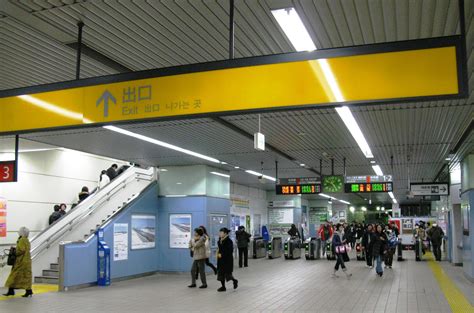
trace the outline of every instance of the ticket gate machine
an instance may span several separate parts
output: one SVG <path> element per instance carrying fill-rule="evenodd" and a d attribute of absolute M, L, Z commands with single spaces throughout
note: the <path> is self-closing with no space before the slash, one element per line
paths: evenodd
<path fill-rule="evenodd" d="M 304 245 L 305 249 L 305 256 L 306 260 L 311 260 L 320 259 L 321 253 L 321 242 L 320 238 L 312 237 L 311 237 L 306 240 Z"/>
<path fill-rule="evenodd" d="M 252 241 L 251 240 L 252 250 L 251 248 L 252 254 L 254 259 L 267 257 L 266 256 L 266 245 L 264 240 L 263 237 L 254 237 Z"/>
<path fill-rule="evenodd" d="M 282 256 L 282 238 L 280 237 L 273 237 L 271 241 L 267 244 L 268 258 L 271 259 L 278 258 Z"/>
<path fill-rule="evenodd" d="M 285 243 L 284 246 L 284 251 L 285 259 L 297 259 L 301 257 L 301 239 L 296 237 L 292 238 L 288 238 Z"/>

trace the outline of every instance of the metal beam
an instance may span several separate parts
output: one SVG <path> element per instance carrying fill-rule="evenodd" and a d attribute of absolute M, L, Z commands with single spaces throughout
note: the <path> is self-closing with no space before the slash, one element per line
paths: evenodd
<path fill-rule="evenodd" d="M 232 130 L 253 141 L 254 139 L 253 135 L 249 133 L 237 126 L 231 123 L 220 117 L 212 117 L 211 119 L 216 122 Z M 297 160 L 291 156 L 282 151 L 275 147 L 267 143 L 266 142 L 266 147 L 270 150 L 283 157 L 293 162 L 297 162 Z M 308 170 L 318 175 L 321 175 L 320 172 L 312 168 L 305 168 Z"/>
<path fill-rule="evenodd" d="M 132 72 L 133 70 L 125 66 L 120 63 L 113 60 L 101 53 L 83 43 L 81 45 L 81 53 L 86 56 L 120 73 Z M 80 49 L 79 48 L 79 44 L 77 42 L 73 42 L 66 45 L 76 50 Z"/>

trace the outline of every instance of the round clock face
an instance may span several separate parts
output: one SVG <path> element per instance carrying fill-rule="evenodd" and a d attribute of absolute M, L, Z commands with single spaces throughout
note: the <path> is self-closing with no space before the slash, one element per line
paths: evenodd
<path fill-rule="evenodd" d="M 328 176 L 324 178 L 323 182 L 323 186 L 324 192 L 334 192 L 332 193 L 342 192 L 343 186 L 343 178 L 340 176 Z"/>

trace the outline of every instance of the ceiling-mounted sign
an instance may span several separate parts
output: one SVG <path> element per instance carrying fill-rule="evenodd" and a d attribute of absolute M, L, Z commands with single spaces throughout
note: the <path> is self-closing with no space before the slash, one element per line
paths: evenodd
<path fill-rule="evenodd" d="M 295 203 L 294 200 L 279 200 L 277 201 L 270 201 L 269 203 L 269 207 L 282 208 L 290 208 L 295 207 Z"/>
<path fill-rule="evenodd" d="M 281 195 L 287 195 L 308 194 L 316 194 L 321 193 L 321 183 L 319 178 L 315 178 L 309 177 L 311 178 L 284 178 L 278 179 L 275 188 L 276 194 Z"/>
<path fill-rule="evenodd" d="M 445 196 L 449 195 L 450 190 L 449 189 L 449 183 L 411 183 L 410 186 L 410 192 L 415 196 Z"/>
<path fill-rule="evenodd" d="M 95 124 L 107 124 L 115 122 L 215 114 L 284 109 L 299 107 L 311 107 L 336 103 L 361 103 L 424 99 L 449 98 L 458 98 L 467 94 L 467 84 L 461 70 L 465 60 L 460 59 L 461 36 L 446 37 L 331 49 L 220 61 L 113 75 L 4 91 L 0 92 L 0 133 L 14 133 L 36 129 L 63 128 Z"/>
<path fill-rule="evenodd" d="M 393 190 L 393 183 L 391 182 L 384 182 L 380 183 L 346 183 L 345 186 L 345 193 L 366 193 L 387 192 L 392 192 Z"/>
<path fill-rule="evenodd" d="M 384 182 L 392 182 L 393 180 L 392 175 L 385 175 L 381 176 L 371 175 L 367 175 L 365 176 L 346 176 L 345 178 L 345 182 L 348 183 L 365 183 Z"/>

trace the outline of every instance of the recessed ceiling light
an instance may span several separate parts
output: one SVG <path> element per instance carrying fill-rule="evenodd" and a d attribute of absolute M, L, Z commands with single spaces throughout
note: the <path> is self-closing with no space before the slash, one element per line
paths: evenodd
<path fill-rule="evenodd" d="M 235 166 L 234 169 L 239 169 L 240 167 L 239 166 Z"/>
<path fill-rule="evenodd" d="M 178 182 L 175 184 L 180 185 L 182 184 L 182 182 Z"/>
<path fill-rule="evenodd" d="M 295 9 L 291 7 L 291 8 L 280 9 L 271 11 L 273 15 L 285 34 L 292 44 L 296 51 L 312 51 L 317 49 L 301 19 Z"/>
<path fill-rule="evenodd" d="M 303 163 L 301 163 L 300 166 L 303 167 L 306 165 Z"/>
<path fill-rule="evenodd" d="M 103 128 L 125 135 L 157 145 L 170 149 L 190 155 L 196 157 L 212 162 L 216 163 L 220 163 L 220 161 L 214 158 L 186 149 L 167 143 L 157 140 L 156 139 L 139 134 L 120 128 L 113 126 L 109 125 L 107 126 L 103 126 Z"/>
<path fill-rule="evenodd" d="M 375 164 L 377 162 L 375 160 L 371 160 L 370 162 L 371 164 Z"/>

